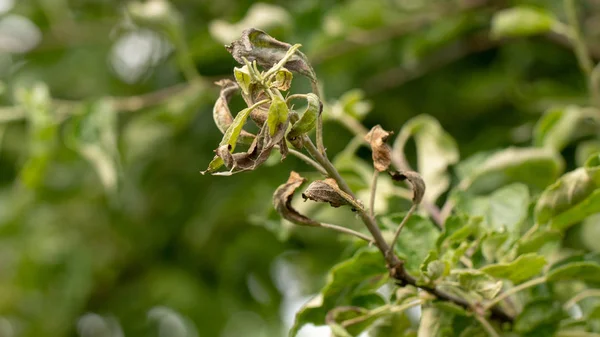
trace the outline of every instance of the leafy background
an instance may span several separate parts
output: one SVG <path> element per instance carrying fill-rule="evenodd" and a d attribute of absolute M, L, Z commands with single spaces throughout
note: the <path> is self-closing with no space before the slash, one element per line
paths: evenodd
<path fill-rule="evenodd" d="M 330 111 L 340 108 L 370 127 L 377 124 L 396 131 L 409 119 L 422 113 L 434 117 L 457 142 L 461 158 L 510 146 L 535 143 L 533 129 L 542 114 L 589 102 L 587 84 L 568 42 L 553 32 L 533 36 L 493 39 L 490 29 L 493 15 L 503 8 L 526 4 L 547 10 L 565 22 L 562 1 L 413 0 L 287 1 L 201 1 L 181 0 L 140 3 L 105 0 L 1 0 L 0 5 L 0 135 L 0 336 L 283 336 L 291 326 L 294 312 L 324 285 L 326 272 L 354 247 L 347 239 L 326 232 L 293 227 L 277 218 L 272 209 L 271 193 L 286 180 L 290 169 L 305 173 L 309 168 L 291 156 L 280 165 L 276 159 L 256 171 L 224 178 L 201 175 L 221 137 L 212 120 L 212 105 L 219 92 L 213 81 L 231 76 L 235 62 L 223 47 L 249 26 L 262 28 L 280 40 L 302 44 L 320 79 Z M 595 59 L 600 57 L 600 1 L 579 1 L 582 28 Z M 598 219 L 570 227 L 562 240 L 565 245 L 598 252 Z M 341 152 L 354 136 L 332 117 L 325 125 L 325 141 L 330 154 Z M 588 151 L 566 140 L 558 146 L 565 160 L 564 172 L 582 165 Z M 392 195 L 378 203 L 379 210 L 402 210 L 404 205 Z M 320 209 L 319 217 L 355 223 L 353 216 Z M 453 185 L 472 168 L 467 164 L 451 168 Z M 414 143 L 406 144 L 409 161 L 417 165 Z M 232 101 L 233 110 L 243 108 L 240 97 Z M 307 90 L 309 84 L 298 79 L 297 90 Z M 360 164 L 338 161 L 350 171 Z M 358 156 L 368 159 L 371 155 L 362 147 Z M 307 337 L 324 330 L 304 330 Z M 589 148 L 599 148 L 598 142 L 587 142 Z"/>

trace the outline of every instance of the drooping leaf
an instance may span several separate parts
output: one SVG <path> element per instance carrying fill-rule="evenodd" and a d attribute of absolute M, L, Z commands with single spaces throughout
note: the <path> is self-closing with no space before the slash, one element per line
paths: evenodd
<path fill-rule="evenodd" d="M 579 281 L 600 282 L 600 263 L 589 261 L 579 261 L 577 262 L 568 263 L 550 270 L 547 275 L 547 279 L 549 282 L 558 281 Z"/>
<path fill-rule="evenodd" d="M 37 187 L 42 183 L 46 170 L 50 162 L 52 154 L 56 146 L 56 139 L 58 131 L 58 124 L 51 112 L 51 100 L 48 88 L 45 84 L 38 83 L 29 89 L 21 88 L 16 93 L 16 98 L 18 103 L 24 110 L 28 122 L 29 144 L 29 149 L 28 158 L 24 165 L 20 174 L 22 180 L 28 187 Z"/>
<path fill-rule="evenodd" d="M 308 104 L 306 109 L 298 121 L 294 123 L 292 127 L 287 136 L 288 140 L 293 140 L 297 137 L 301 135 L 309 132 L 315 128 L 318 114 L 321 113 L 322 108 L 322 104 L 319 99 L 315 94 L 309 93 L 307 96 L 307 104 Z"/>
<path fill-rule="evenodd" d="M 535 212 L 536 222 L 540 224 L 548 224 L 550 227 L 563 230 L 592 214 L 597 213 L 600 208 L 600 154 L 595 154 L 590 157 L 586 163 L 585 167 L 576 169 L 564 175 L 557 181 L 546 189 L 540 197 L 536 205 Z"/>
<path fill-rule="evenodd" d="M 303 184 L 306 180 L 297 173 L 292 171 L 288 180 L 286 183 L 278 187 L 273 196 L 273 203 L 275 208 L 281 216 L 290 221 L 299 225 L 318 226 L 319 223 L 301 214 L 293 208 L 291 204 L 294 193 L 299 186 Z"/>
<path fill-rule="evenodd" d="M 449 187 L 450 182 L 450 178 L 447 171 L 448 167 L 458 162 L 459 158 L 459 154 L 457 145 L 455 141 L 441 126 L 437 120 L 428 115 L 421 115 L 412 119 L 405 123 L 394 143 L 393 148 L 393 156 L 400 158 L 404 158 L 404 148 L 409 138 L 414 137 L 416 143 L 418 163 L 418 171 L 423 178 L 427 187 L 427 191 L 424 197 L 426 201 L 435 202 L 440 195 Z"/>
<path fill-rule="evenodd" d="M 284 91 L 288 91 L 291 86 L 293 75 L 291 72 L 284 68 L 283 68 L 276 72 L 275 77 L 275 81 L 273 81 L 272 85 L 279 90 Z"/>
<path fill-rule="evenodd" d="M 244 64 L 244 58 L 251 62 L 256 61 L 261 67 L 270 68 L 281 60 L 292 46 L 287 43 L 279 41 L 275 39 L 263 31 L 255 28 L 248 28 L 242 32 L 241 38 L 232 42 L 230 46 L 225 46 L 239 64 Z M 301 52 L 298 49 L 291 58 L 285 63 L 284 67 L 308 77 L 311 81 L 316 82 L 316 75 L 306 56 Z"/>
<path fill-rule="evenodd" d="M 518 6 L 498 11 L 492 19 L 491 35 L 495 38 L 521 37 L 545 33 L 549 32 L 557 20 L 549 13 L 540 8 L 528 6 Z"/>
<path fill-rule="evenodd" d="M 277 96 L 272 100 L 268 113 L 267 122 L 269 129 L 269 134 L 272 136 L 285 124 L 288 118 L 289 112 L 286 102 Z"/>
<path fill-rule="evenodd" d="M 412 217 L 408 219 L 397 241 L 395 249 L 400 258 L 405 259 L 405 266 L 408 272 L 414 275 L 418 275 L 421 265 L 426 258 L 430 251 L 434 250 L 436 242 L 440 234 L 433 224 L 429 219 L 414 214 Z M 379 218 L 382 224 L 391 231 L 395 231 L 405 215 L 405 213 L 392 214 Z"/>
<path fill-rule="evenodd" d="M 542 148 L 521 148 L 512 147 L 499 151 L 486 158 L 461 184 L 468 186 L 468 190 L 474 193 L 488 193 L 510 183 L 519 182 L 526 184 L 531 187 L 542 189 L 556 180 L 564 168 L 564 161 L 560 155 L 554 150 Z"/>
<path fill-rule="evenodd" d="M 383 129 L 380 125 L 375 125 L 364 137 L 365 141 L 369 143 L 371 147 L 372 151 L 372 157 L 374 166 L 377 171 L 382 172 L 386 171 L 389 167 L 391 163 L 391 148 L 386 142 L 389 137 L 392 133 Z"/>
<path fill-rule="evenodd" d="M 360 250 L 351 258 L 338 264 L 331 269 L 328 275 L 327 282 L 320 294 L 304 305 L 298 312 L 293 326 L 290 331 L 290 337 L 295 336 L 302 326 L 309 323 L 322 326 L 325 322 L 325 317 L 328 312 L 335 307 L 345 305 L 351 305 L 352 299 L 359 296 L 375 292 L 388 278 L 388 273 L 385 267 L 385 262 L 382 255 L 377 249 L 371 248 L 366 248 Z"/>
<path fill-rule="evenodd" d="M 351 196 L 341 190 L 334 179 L 330 178 L 325 179 L 312 182 L 302 194 L 302 196 L 305 200 L 308 199 L 318 202 L 327 202 L 333 207 L 338 207 L 348 205 L 355 207 L 358 205 L 357 201 Z"/>
<path fill-rule="evenodd" d="M 89 105 L 83 108 L 83 114 L 74 118 L 69 125 L 70 132 L 66 140 L 68 145 L 74 150 L 78 152 L 93 165 L 102 183 L 107 191 L 112 192 L 116 189 L 118 183 L 120 160 L 117 144 L 117 121 L 116 112 L 113 108 L 112 104 L 107 100 L 100 100 Z"/>
<path fill-rule="evenodd" d="M 520 256 L 510 263 L 500 263 L 487 265 L 480 269 L 482 271 L 496 278 L 505 279 L 509 280 L 514 283 L 517 284 L 529 279 L 539 274 L 543 269 L 546 264 L 546 259 L 542 256 L 535 253 L 528 253 Z"/>
<path fill-rule="evenodd" d="M 426 187 L 425 183 L 423 179 L 417 172 L 411 171 L 390 171 L 391 178 L 395 181 L 402 181 L 406 180 L 410 183 L 413 194 L 412 200 L 415 205 L 420 204 L 426 192 Z"/>
<path fill-rule="evenodd" d="M 454 337 L 454 331 L 452 327 L 452 323 L 454 316 L 454 314 L 444 311 L 437 307 L 430 305 L 423 308 L 418 331 L 418 337 Z"/>

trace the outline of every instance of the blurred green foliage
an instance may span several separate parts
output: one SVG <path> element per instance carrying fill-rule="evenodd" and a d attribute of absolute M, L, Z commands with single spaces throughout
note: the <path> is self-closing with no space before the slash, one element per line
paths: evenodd
<path fill-rule="evenodd" d="M 460 191 L 452 195 L 459 206 L 492 222 L 517 207 L 528 207 L 529 187 L 536 196 L 564 172 L 598 167 L 584 161 L 599 148 L 598 129 L 590 123 L 589 112 L 576 106 L 589 104 L 588 84 L 569 43 L 552 22 L 566 22 L 562 0 L 452 0 L 244 1 L 151 0 L 144 3 L 110 0 L 0 0 L 0 261 L 0 336 L 283 336 L 291 326 L 293 311 L 326 284 L 326 271 L 357 248 L 353 242 L 322 230 L 291 227 L 274 213 L 271 196 L 292 169 L 304 173 L 311 169 L 295 158 L 269 161 L 257 171 L 224 178 L 201 175 L 221 137 L 212 119 L 213 103 L 219 95 L 215 80 L 232 77 L 235 62 L 224 47 L 249 27 L 260 28 L 282 41 L 301 43 L 319 78 L 326 102 L 324 138 L 329 154 L 343 153 L 354 137 L 336 116 L 347 114 L 369 127 L 378 123 L 397 132 L 408 121 L 421 113 L 435 118 L 428 127 L 443 128 L 440 143 L 450 135 L 463 161 L 451 150 L 434 176 L 441 176 L 440 188 L 430 199 L 442 204 L 447 186 L 470 176 L 468 192 L 487 194 L 469 199 Z M 598 211 L 595 184 L 580 197 L 595 196 L 583 217 L 562 212 L 551 202 L 573 202 L 550 199 L 550 212 L 542 206 L 534 214 L 554 222 L 566 235 L 558 238 L 548 229 L 542 241 L 560 240 L 569 249 L 598 252 L 598 217 L 586 217 Z M 578 2 L 581 26 L 594 59 L 600 59 L 600 3 L 590 0 Z M 341 154 L 334 161 L 354 189 L 364 190 L 370 178 L 370 166 Z M 398 197 L 394 185 L 382 180 L 378 210 L 403 211 L 408 203 Z M 423 166 L 420 144 L 436 143 L 406 129 L 416 140 L 402 144 L 413 167 Z M 354 216 L 307 205 L 300 205 L 324 219 L 359 227 Z M 500 10 L 521 4 L 537 8 L 514 16 L 495 17 Z M 511 172 L 502 184 L 516 183 L 489 195 L 489 181 L 497 183 L 497 172 Z M 487 251 L 499 254 L 504 236 L 486 237 Z M 508 221 L 517 228 L 531 209 L 519 209 Z M 541 149 L 504 149 L 531 144 L 560 151 L 560 158 Z M 553 304 L 530 303 L 526 309 L 532 314 Z M 309 82 L 298 78 L 293 85 L 300 91 L 309 91 Z M 523 201 L 499 210 L 496 200 Z M 232 112 L 244 107 L 238 96 L 231 101 Z M 514 22 L 535 21 L 541 15 L 540 21 L 514 30 Z M 518 162 L 533 151 L 538 156 L 535 162 Z M 371 157 L 362 147 L 357 153 L 363 160 Z M 501 261 L 490 254 L 473 258 Z M 539 251 L 532 236 L 529 251 Z M 437 308 L 428 308 L 423 316 L 432 315 Z M 568 278 L 570 270 L 564 271 L 556 277 Z M 517 323 L 525 333 L 532 327 Z"/>

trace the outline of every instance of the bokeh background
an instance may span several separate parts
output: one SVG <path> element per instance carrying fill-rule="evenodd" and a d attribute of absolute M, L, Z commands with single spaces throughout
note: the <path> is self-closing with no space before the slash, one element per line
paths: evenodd
<path fill-rule="evenodd" d="M 212 119 L 212 105 L 219 93 L 214 81 L 231 76 L 235 62 L 223 47 L 248 27 L 259 27 L 280 40 L 302 44 L 320 79 L 328 106 L 338 106 L 359 117 L 367 128 L 377 124 L 397 131 L 407 119 L 423 113 L 434 116 L 458 142 L 463 159 L 473 153 L 531 142 L 531 130 L 541 114 L 556 105 L 587 103 L 587 85 L 568 42 L 553 32 L 527 38 L 495 39 L 490 36 L 491 17 L 500 9 L 523 3 L 545 9 L 564 21 L 562 0 L 307 0 L 258 2 L 241 0 L 152 0 L 145 2 L 109 0 L 0 0 L 0 336 L 129 336 L 236 336 L 255 337 L 285 336 L 296 309 L 324 284 L 326 271 L 343 256 L 349 243 L 336 235 L 315 229 L 297 228 L 281 222 L 272 210 L 271 193 L 286 180 L 290 170 L 306 171 L 310 168 L 291 156 L 282 163 L 275 158 L 256 171 L 225 177 L 203 176 L 199 172 L 205 169 L 221 136 Z M 595 59 L 600 59 L 600 0 L 579 1 L 582 28 Z M 325 140 L 330 156 L 344 149 L 353 137 L 346 127 L 330 119 L 325 124 Z M 327 336 L 325 329 L 306 327 L 304 336 Z M 564 152 L 569 168 L 575 164 L 575 150 L 568 147 Z M 306 91 L 309 84 L 299 78 L 293 90 Z M 232 111 L 243 107 L 239 97 L 232 100 Z M 96 115 L 91 123 L 71 116 Z M 368 159 L 370 153 L 362 148 L 358 153 Z M 351 214 L 340 218 L 353 222 Z"/>

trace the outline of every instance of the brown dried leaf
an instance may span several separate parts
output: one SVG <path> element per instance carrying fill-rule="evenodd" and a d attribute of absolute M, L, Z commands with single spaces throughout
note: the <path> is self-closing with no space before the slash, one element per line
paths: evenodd
<path fill-rule="evenodd" d="M 321 224 L 301 214 L 292 207 L 291 203 L 295 192 L 306 180 L 297 173 L 292 171 L 288 180 L 285 184 L 280 185 L 274 193 L 273 198 L 273 203 L 275 208 L 282 217 L 290 221 L 299 225 L 314 226 L 318 226 Z"/>
<path fill-rule="evenodd" d="M 391 178 L 395 181 L 402 181 L 407 180 L 411 185 L 413 193 L 413 200 L 412 198 L 414 204 L 420 204 L 422 200 L 425 193 L 426 187 L 425 183 L 421 176 L 417 172 L 413 171 L 389 171 Z"/>
<path fill-rule="evenodd" d="M 216 101 L 213 108 L 213 118 L 219 130 L 224 134 L 233 122 L 233 118 L 229 108 L 228 103 L 235 92 L 236 93 L 239 89 L 238 84 L 233 81 L 226 79 L 222 79 L 214 83 L 221 87 L 219 98 Z M 247 131 L 242 130 L 237 142 L 250 143 L 255 136 Z"/>
<path fill-rule="evenodd" d="M 381 172 L 386 171 L 389 167 L 391 163 L 391 148 L 386 142 L 389 137 L 392 133 L 384 130 L 380 125 L 376 125 L 366 134 L 364 138 L 370 145 L 372 149 L 372 156 L 375 169 Z"/>
<path fill-rule="evenodd" d="M 305 200 L 309 199 L 318 202 L 327 202 L 333 207 L 338 207 L 346 205 L 350 205 L 354 209 L 360 207 L 357 201 L 355 200 L 349 195 L 341 190 L 334 179 L 330 178 L 325 179 L 312 182 L 307 188 L 302 195 Z"/>

